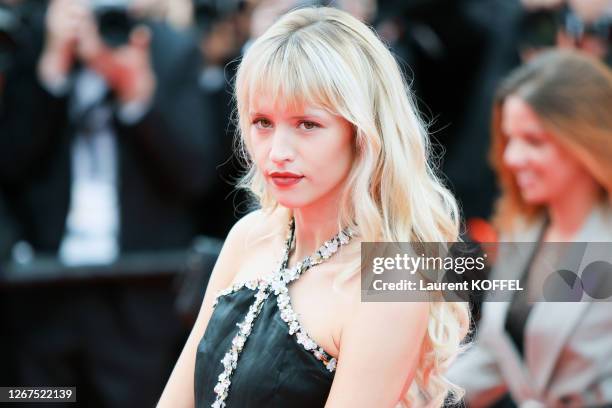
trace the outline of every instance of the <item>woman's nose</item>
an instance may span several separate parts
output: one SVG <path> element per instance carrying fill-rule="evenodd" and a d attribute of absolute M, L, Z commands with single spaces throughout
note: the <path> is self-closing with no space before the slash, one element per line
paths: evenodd
<path fill-rule="evenodd" d="M 522 167 L 525 163 L 527 158 L 525 150 L 522 146 L 520 142 L 510 139 L 507 144 L 504 151 L 503 158 L 504 164 L 513 170 Z"/>
<path fill-rule="evenodd" d="M 277 164 L 293 161 L 295 158 L 295 150 L 293 144 L 293 138 L 290 130 L 279 127 L 277 128 L 272 137 L 272 143 L 269 155 L 271 161 Z"/>

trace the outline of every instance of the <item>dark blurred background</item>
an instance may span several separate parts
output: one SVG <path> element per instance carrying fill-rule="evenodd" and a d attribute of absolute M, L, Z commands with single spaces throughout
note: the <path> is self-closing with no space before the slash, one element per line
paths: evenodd
<path fill-rule="evenodd" d="M 592 1 L 512 0 L 351 0 L 331 2 L 297 1 L 133 0 L 1 0 L 0 5 L 0 295 L 0 386 L 76 386 L 79 405 L 97 407 L 153 406 L 159 397 L 192 325 L 222 241 L 234 222 L 252 208 L 248 198 L 232 186 L 241 173 L 241 162 L 233 153 L 235 128 L 233 120 L 232 79 L 242 51 L 281 14 L 300 5 L 332 5 L 348 11 L 375 28 L 395 53 L 418 99 L 418 108 L 429 124 L 439 166 L 460 201 L 468 235 L 483 241 L 490 240 L 488 220 L 496 194 L 495 180 L 487 160 L 491 106 L 496 85 L 506 73 L 541 50 L 552 47 L 579 47 L 611 63 L 610 7 L 602 8 Z"/>

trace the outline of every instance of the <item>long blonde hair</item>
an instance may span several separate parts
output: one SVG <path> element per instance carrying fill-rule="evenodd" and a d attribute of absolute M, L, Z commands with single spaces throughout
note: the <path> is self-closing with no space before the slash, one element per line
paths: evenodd
<path fill-rule="evenodd" d="M 528 222 L 544 210 L 542 206 L 531 204 L 523 200 L 515 177 L 503 161 L 503 157 L 507 142 L 502 130 L 502 110 L 505 100 L 512 95 L 518 96 L 533 109 L 542 125 L 555 141 L 574 154 L 602 186 L 602 192 L 607 191 L 608 195 L 612 195 L 612 85 L 612 72 L 603 62 L 574 50 L 551 50 L 537 56 L 525 65 L 516 69 L 500 84 L 495 97 L 492 122 L 492 145 L 490 155 L 490 161 L 497 174 L 502 193 L 496 205 L 495 224 L 503 232 L 509 232 L 517 225 L 516 220 L 523 219 Z"/>
<path fill-rule="evenodd" d="M 271 95 L 271 105 L 280 100 L 288 104 L 306 102 L 326 109 L 333 114 L 341 116 L 353 125 L 356 159 L 350 172 L 339 204 L 340 212 L 338 226 L 349 227 L 365 241 L 392 241 L 445 242 L 458 240 L 459 212 L 455 199 L 443 185 L 429 160 L 430 150 L 428 135 L 423 123 L 416 113 L 411 93 L 393 56 L 372 30 L 348 14 L 333 8 L 318 7 L 297 9 L 283 16 L 251 45 L 241 61 L 236 78 L 236 101 L 243 151 L 248 159 L 249 143 L 249 103 L 254 94 Z M 447 366 L 457 354 L 469 323 L 468 306 L 464 303 L 439 301 L 431 304 L 428 331 L 414 381 L 408 393 L 401 398 L 405 406 L 441 406 L 448 395 L 461 397 L 462 391 L 443 377 Z M 266 188 L 264 178 L 257 168 L 251 164 L 240 185 L 251 190 L 264 210 L 273 210 L 279 206 Z"/>

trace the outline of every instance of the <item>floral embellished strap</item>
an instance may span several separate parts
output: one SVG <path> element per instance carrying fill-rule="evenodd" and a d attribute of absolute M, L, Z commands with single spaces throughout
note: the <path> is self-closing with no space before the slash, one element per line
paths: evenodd
<path fill-rule="evenodd" d="M 232 345 L 221 360 L 224 369 L 218 377 L 218 381 L 214 388 L 214 391 L 216 395 L 215 400 L 211 405 L 212 408 L 225 408 L 226 404 L 225 402 L 231 385 L 231 378 L 233 373 L 237 366 L 238 359 L 251 332 L 255 320 L 258 316 L 264 302 L 268 297 L 270 293 L 269 286 L 265 281 L 261 281 L 258 285 L 254 303 L 250 307 L 242 323 L 237 323 L 239 330 L 232 341 Z M 288 236 L 286 241 L 284 255 L 280 265 L 279 270 L 286 268 L 288 262 L 290 249 L 294 236 L 294 221 L 292 218 L 290 225 Z M 232 293 L 233 285 L 229 291 L 227 294 Z M 237 290 L 243 287 L 239 285 Z"/>
<path fill-rule="evenodd" d="M 237 366 L 238 359 L 251 332 L 254 321 L 259 314 L 264 301 L 270 295 L 264 286 L 263 290 L 260 287 L 255 296 L 255 302 L 249 308 L 247 315 L 242 323 L 237 323 L 239 330 L 237 334 L 232 341 L 232 345 L 230 349 L 224 356 L 221 362 L 224 368 L 222 373 L 218 377 L 218 381 L 214 389 L 217 396 L 211 407 L 216 408 L 223 408 L 227 405 L 224 402 L 228 395 L 232 375 Z"/>
<path fill-rule="evenodd" d="M 345 229 L 329 240 L 324 243 L 314 254 L 297 263 L 294 267 L 282 269 L 280 272 L 280 277 L 284 284 L 287 285 L 298 278 L 303 273 L 311 267 L 321 263 L 329 258 L 342 246 L 348 243 L 352 235 L 352 231 Z"/>
<path fill-rule="evenodd" d="M 244 288 L 249 288 L 247 289 L 253 290 L 257 289 L 261 284 L 265 282 L 263 278 L 257 278 L 259 279 L 245 280 L 247 281 L 238 282 L 228 287 L 217 292 L 215 299 L 213 303 L 213 309 L 217 305 L 218 301 L 221 297 L 226 296 L 239 291 Z"/>
<path fill-rule="evenodd" d="M 277 302 L 282 320 L 286 322 L 289 328 L 289 335 L 295 335 L 297 343 L 302 345 L 306 350 L 311 352 L 318 360 L 322 361 L 326 368 L 331 372 L 335 371 L 336 363 L 336 358 L 332 357 L 309 336 L 299 323 L 297 316 L 291 305 L 290 298 L 288 292 L 288 288 L 286 287 L 280 289 L 277 295 Z"/>

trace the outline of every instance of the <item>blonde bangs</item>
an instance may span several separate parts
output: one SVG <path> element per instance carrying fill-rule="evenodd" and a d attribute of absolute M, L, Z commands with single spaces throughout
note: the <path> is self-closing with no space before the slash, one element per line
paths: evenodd
<path fill-rule="evenodd" d="M 271 107 L 283 107 L 295 110 L 299 110 L 308 105 L 325 109 L 336 116 L 340 113 L 335 109 L 338 105 L 335 95 L 331 90 L 337 88 L 337 84 L 333 84 L 333 78 L 326 72 L 324 67 L 317 67 L 313 60 L 307 56 L 304 50 L 300 45 L 299 40 L 289 39 L 289 41 L 270 47 L 265 44 L 261 44 L 263 53 L 254 52 L 250 61 L 246 62 L 248 77 L 244 78 L 244 87 L 243 102 L 247 102 L 243 108 L 246 115 L 248 115 L 249 106 L 253 106 L 254 98 L 264 96 Z M 297 46 L 290 46 L 289 42 L 297 42 Z"/>

